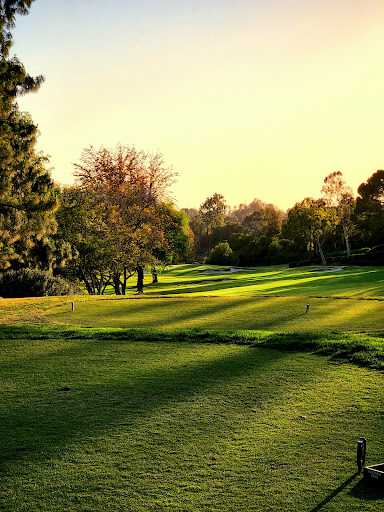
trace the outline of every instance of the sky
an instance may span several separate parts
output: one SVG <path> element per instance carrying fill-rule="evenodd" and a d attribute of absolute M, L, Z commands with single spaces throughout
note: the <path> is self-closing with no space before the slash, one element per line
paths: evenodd
<path fill-rule="evenodd" d="M 319 198 L 324 176 L 339 170 L 354 191 L 377 170 L 384 168 L 383 120 L 384 116 L 384 30 L 384 0 L 100 0 L 35 0 L 28 16 L 17 17 L 12 54 L 16 54 L 31 75 L 44 75 L 45 82 L 38 92 L 18 99 L 20 109 L 30 112 L 40 131 L 38 149 L 51 156 L 52 177 L 61 184 L 73 184 L 73 164 L 79 162 L 84 149 L 90 146 L 113 148 L 120 142 L 146 151 L 163 153 L 165 164 L 179 173 L 178 180 L 172 189 L 178 207 L 197 208 L 208 197 L 220 192 L 231 207 L 258 198 L 286 210 L 307 196 Z"/>

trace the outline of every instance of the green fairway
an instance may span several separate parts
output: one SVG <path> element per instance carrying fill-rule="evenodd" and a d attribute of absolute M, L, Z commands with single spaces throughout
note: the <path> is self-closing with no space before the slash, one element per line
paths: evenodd
<path fill-rule="evenodd" d="M 176 329 L 204 328 L 209 329 L 252 329 L 273 331 L 310 332 L 340 332 L 380 334 L 384 332 L 384 306 L 383 293 L 384 269 L 378 267 L 361 269 L 349 268 L 334 272 L 312 272 L 317 269 L 292 269 L 273 267 L 230 273 L 225 277 L 221 274 L 206 274 L 205 271 L 218 271 L 220 267 L 196 265 L 179 265 L 161 274 L 159 284 L 147 283 L 145 297 L 134 296 L 132 289 L 127 297 L 106 296 L 50 297 L 24 299 L 0 300 L 0 322 L 4 324 L 41 324 L 98 327 Z M 71 311 L 71 301 L 75 301 L 75 312 Z M 310 309 L 306 315 L 307 303 Z M 272 291 L 279 291 L 273 296 Z"/>
<path fill-rule="evenodd" d="M 146 292 L 160 294 L 222 295 L 277 295 L 290 296 L 294 295 L 313 296 L 378 297 L 384 296 L 384 267 L 303 267 L 290 269 L 286 266 L 260 267 L 229 272 L 227 267 L 218 267 L 207 265 L 180 265 L 172 267 L 160 275 L 160 282 L 152 285 L 148 275 Z"/>
<path fill-rule="evenodd" d="M 125 340 L 67 340 L 41 339 L 2 341 L 0 436 L 3 444 L 0 456 L 2 511 L 78 511 L 131 510 L 136 512 L 152 510 L 177 511 L 299 511 L 324 510 L 338 512 L 381 510 L 383 494 L 367 488 L 356 471 L 355 452 L 357 439 L 363 435 L 368 439 L 368 463 L 381 462 L 384 431 L 382 408 L 384 398 L 383 373 L 344 364 L 337 365 L 317 356 L 269 349 L 230 345 L 129 342 Z"/>

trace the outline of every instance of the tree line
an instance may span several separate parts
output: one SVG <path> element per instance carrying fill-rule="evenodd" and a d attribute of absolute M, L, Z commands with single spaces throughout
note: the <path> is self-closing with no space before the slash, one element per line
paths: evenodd
<path fill-rule="evenodd" d="M 244 266 L 265 265 L 288 263 L 292 266 L 304 264 L 317 263 L 335 263 L 384 264 L 384 170 L 378 170 L 358 187 L 356 196 L 346 183 L 341 171 L 335 171 L 325 177 L 321 191 L 321 197 L 317 199 L 306 197 L 284 212 L 272 204 L 267 204 L 257 198 L 248 204 L 241 204 L 237 207 L 230 208 L 222 195 L 216 193 L 202 204 L 199 209 L 186 208 L 184 211 L 188 214 L 195 241 L 195 259 L 214 264 L 239 264 Z"/>

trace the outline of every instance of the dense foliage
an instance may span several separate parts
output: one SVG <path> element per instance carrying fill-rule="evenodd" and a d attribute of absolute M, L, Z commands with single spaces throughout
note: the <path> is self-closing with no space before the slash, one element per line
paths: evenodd
<path fill-rule="evenodd" d="M 227 243 L 234 254 L 232 259 L 242 266 L 269 265 L 289 262 L 292 266 L 315 263 L 324 265 L 328 263 L 370 265 L 384 265 L 384 171 L 380 170 L 359 186 L 357 199 L 345 181 L 340 171 L 334 172 L 325 177 L 321 192 L 323 196 L 317 199 L 308 197 L 297 203 L 286 212 L 282 212 L 275 205 L 265 203 L 259 199 L 255 199 L 248 205 L 242 204 L 234 208 L 225 208 L 225 217 L 220 224 L 212 227 L 208 233 L 202 221 L 202 208 L 219 196 L 225 206 L 224 197 L 216 194 L 202 205 L 199 210 L 184 208 L 190 219 L 190 224 L 195 236 L 195 259 L 199 261 L 216 262 L 224 265 L 226 260 L 223 250 L 223 243 Z"/>
<path fill-rule="evenodd" d="M 0 296 L 6 298 L 33 297 L 50 296 L 69 295 L 81 293 L 80 289 L 60 276 L 54 277 L 51 272 L 38 270 L 24 269 L 19 270 L 10 270 L 3 272 L 0 276 Z"/>
<path fill-rule="evenodd" d="M 54 253 L 56 248 L 52 238 L 57 226 L 53 214 L 57 206 L 56 190 L 46 166 L 48 158 L 36 152 L 37 128 L 28 114 L 20 112 L 16 101 L 18 96 L 38 90 L 43 81 L 43 76 L 33 77 L 28 74 L 22 64 L 16 57 L 10 58 L 9 53 L 12 43 L 12 36 L 10 30 L 14 25 L 15 14 L 26 14 L 33 0 L 2 0 L 0 4 L 0 269 L 24 266 L 36 265 L 36 252 L 50 253 L 48 267 L 56 264 Z"/>
<path fill-rule="evenodd" d="M 169 188 L 173 182 L 176 174 L 171 167 L 165 167 L 161 153 L 154 155 L 137 150 L 134 146 L 119 145 L 114 149 L 101 148 L 97 150 L 92 147 L 85 150 L 80 164 L 75 164 L 77 181 L 76 186 L 63 189 L 61 193 L 61 205 L 57 215 L 60 235 L 63 239 L 68 240 L 80 256 L 69 267 L 85 284 L 87 291 L 92 294 L 102 294 L 109 284 L 113 285 L 116 294 L 125 294 L 128 279 L 136 273 L 138 278 L 137 289 L 142 292 L 144 267 L 150 267 L 155 279 L 157 279 L 156 267 L 185 260 L 190 249 L 192 233 L 188 230 L 188 219 L 185 213 L 176 210 L 168 200 Z"/>
<path fill-rule="evenodd" d="M 233 251 L 227 242 L 222 242 L 224 243 L 220 243 L 212 249 L 209 255 L 206 259 L 206 263 L 217 265 L 235 265 L 238 263 L 238 259 Z"/>

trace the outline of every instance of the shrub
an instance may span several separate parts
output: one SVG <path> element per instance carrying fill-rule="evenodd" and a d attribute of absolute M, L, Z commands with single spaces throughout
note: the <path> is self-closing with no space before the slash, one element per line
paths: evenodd
<path fill-rule="evenodd" d="M 382 266 L 384 265 L 384 245 L 380 245 L 375 247 L 368 251 L 364 248 L 359 250 L 363 252 L 361 252 L 352 254 L 350 258 L 345 257 L 340 259 L 340 263 L 345 264 L 353 265 Z"/>
<path fill-rule="evenodd" d="M 364 254 L 370 252 L 371 249 L 368 247 L 364 247 L 366 248 L 361 248 L 355 249 L 351 251 L 351 254 Z"/>
<path fill-rule="evenodd" d="M 80 289 L 63 278 L 53 276 L 50 272 L 37 270 L 25 269 L 19 270 L 12 270 L 4 272 L 0 277 L 0 296 L 7 298 L 35 297 L 42 296 L 69 295 L 81 293 Z"/>
<path fill-rule="evenodd" d="M 211 251 L 209 255 L 205 260 L 205 263 L 217 265 L 236 265 L 238 261 L 237 257 L 232 250 L 227 242 L 223 242 L 216 245 Z"/>
<path fill-rule="evenodd" d="M 302 260 L 297 262 L 297 266 L 299 267 L 304 266 L 309 266 L 313 264 L 313 260 L 309 259 L 305 260 Z"/>
<path fill-rule="evenodd" d="M 274 265 L 292 262 L 297 255 L 294 242 L 290 240 L 284 239 L 280 239 L 276 237 L 271 240 L 271 242 L 268 247 L 268 251 L 265 262 L 267 264 Z"/>

